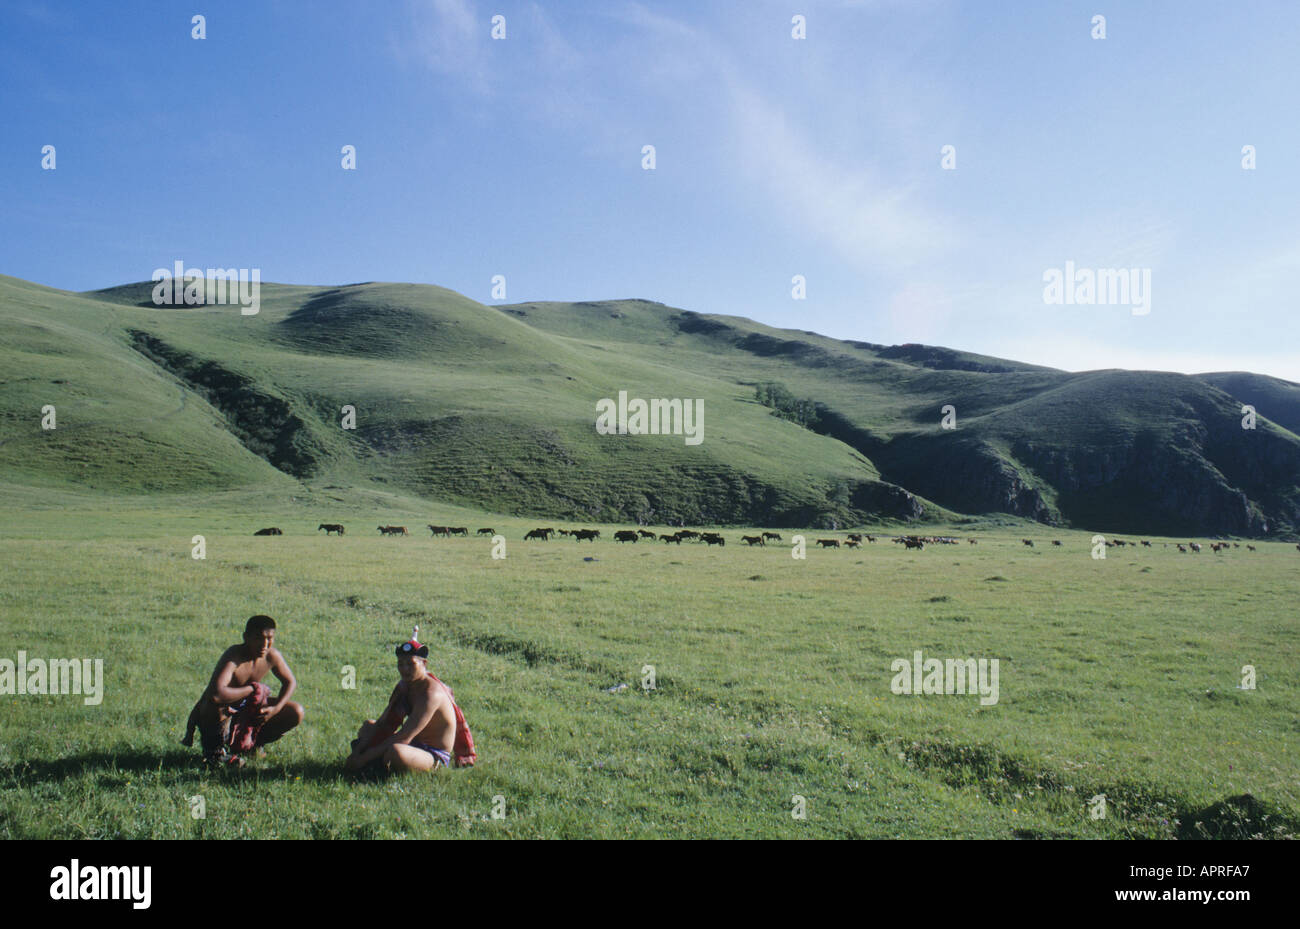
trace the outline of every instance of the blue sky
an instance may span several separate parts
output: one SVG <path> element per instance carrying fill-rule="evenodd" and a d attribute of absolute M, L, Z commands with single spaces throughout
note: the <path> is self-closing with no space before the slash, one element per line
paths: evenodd
<path fill-rule="evenodd" d="M 0 10 L 0 272 L 76 291 L 147 278 L 158 266 L 259 267 L 264 281 L 327 284 L 380 280 L 438 283 L 490 304 L 492 275 L 505 275 L 508 302 L 635 297 L 865 341 L 933 343 L 1075 370 L 1118 367 L 1187 371 L 1252 370 L 1300 381 L 1300 180 L 1299 8 L 1292 2 L 956 2 L 912 0 L 698 2 L 402 0 L 380 3 L 64 3 L 10 0 Z M 1070 261 L 1080 268 L 1147 268 L 1152 275 L 1150 313 L 1135 316 L 1126 305 L 1046 305 L 1043 274 Z M 356 146 L 357 170 L 341 169 L 342 146 Z M 41 149 L 56 146 L 56 170 L 41 170 Z M 207 38 L 191 39 L 193 14 L 205 15 Z M 806 277 L 807 299 L 791 299 L 791 278 Z M 1242 146 L 1255 145 L 1257 168 L 1242 170 Z M 805 16 L 807 39 L 792 39 L 792 15 Z M 506 39 L 491 39 L 493 14 L 505 16 Z M 656 169 L 642 170 L 642 146 L 655 145 Z M 942 146 L 956 147 L 956 169 L 941 168 Z M 1092 39 L 1094 14 L 1106 16 L 1106 38 Z"/>

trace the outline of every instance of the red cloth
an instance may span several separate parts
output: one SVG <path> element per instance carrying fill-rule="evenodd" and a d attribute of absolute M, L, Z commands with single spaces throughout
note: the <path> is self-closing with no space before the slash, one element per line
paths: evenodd
<path fill-rule="evenodd" d="M 432 675 L 429 675 L 438 683 L 445 687 L 452 700 L 456 723 L 456 731 L 453 752 L 456 767 L 473 766 L 477 760 L 472 735 L 460 707 L 455 701 L 451 688 Z"/>
<path fill-rule="evenodd" d="M 231 751 L 237 754 L 251 751 L 256 747 L 257 739 L 264 724 L 259 711 L 269 703 L 270 688 L 259 682 L 254 682 L 255 692 L 233 707 L 235 711 L 230 723 L 230 728 L 227 743 Z"/>

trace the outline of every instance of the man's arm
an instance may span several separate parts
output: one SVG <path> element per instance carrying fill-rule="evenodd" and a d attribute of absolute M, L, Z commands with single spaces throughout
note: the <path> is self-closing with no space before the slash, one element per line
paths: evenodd
<path fill-rule="evenodd" d="M 400 683 L 394 687 L 384 711 L 375 721 L 375 727 L 382 729 L 390 726 L 394 732 L 398 729 L 404 715 L 400 707 L 401 685 Z M 360 766 L 360 758 L 368 746 L 357 741 L 353 746 L 347 762 L 349 766 L 356 767 Z"/>
<path fill-rule="evenodd" d="M 272 673 L 281 681 L 281 688 L 278 697 L 273 701 L 269 701 L 266 707 L 262 708 L 260 712 L 263 720 L 268 720 L 282 709 L 296 689 L 296 679 L 279 651 L 273 648 L 268 651 L 268 661 Z"/>
<path fill-rule="evenodd" d="M 255 693 L 255 687 L 251 685 L 237 686 L 230 686 L 237 664 L 228 650 L 220 659 L 210 681 L 208 692 L 213 703 L 220 705 L 231 705 Z"/>
<path fill-rule="evenodd" d="M 363 766 L 380 757 L 392 744 L 407 744 L 428 725 L 435 715 L 438 703 L 437 698 L 430 694 L 423 688 L 409 694 L 411 710 L 402 728 L 359 756 L 356 764 Z"/>

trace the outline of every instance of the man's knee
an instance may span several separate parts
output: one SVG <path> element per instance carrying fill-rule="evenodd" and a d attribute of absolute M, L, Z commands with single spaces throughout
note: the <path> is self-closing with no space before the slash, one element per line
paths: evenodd
<path fill-rule="evenodd" d="M 408 745 L 394 743 L 387 748 L 383 756 L 383 760 L 392 772 L 420 772 L 430 770 L 433 766 L 429 755 Z"/>
<path fill-rule="evenodd" d="M 294 701 L 289 701 L 282 710 L 280 715 L 285 716 L 285 722 L 286 728 L 293 728 L 300 724 L 303 720 L 305 713 L 304 707 L 300 704 Z"/>
<path fill-rule="evenodd" d="M 400 770 L 405 770 L 410 769 L 410 766 L 395 744 L 388 746 L 382 757 L 384 762 L 393 769 Z"/>

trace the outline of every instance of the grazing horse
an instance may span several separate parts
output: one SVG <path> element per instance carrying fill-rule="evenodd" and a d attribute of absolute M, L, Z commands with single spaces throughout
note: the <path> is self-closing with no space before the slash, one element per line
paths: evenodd
<path fill-rule="evenodd" d="M 782 537 L 779 533 L 769 532 L 762 532 L 762 538 L 766 540 L 768 539 L 776 541 L 782 541 Z"/>
<path fill-rule="evenodd" d="M 336 533 L 340 536 L 344 534 L 344 526 L 340 524 L 323 524 L 323 523 L 318 526 L 318 531 L 323 530 L 327 531 L 327 536 Z"/>
<path fill-rule="evenodd" d="M 1252 552 L 1256 550 L 1255 546 L 1251 545 L 1252 544 L 1247 544 L 1247 549 Z"/>
<path fill-rule="evenodd" d="M 592 529 L 579 529 L 572 533 L 575 541 L 581 541 L 586 540 L 593 541 L 600 537 L 600 531 Z"/>
<path fill-rule="evenodd" d="M 485 535 L 490 536 L 495 535 L 495 531 L 491 528 L 480 528 L 476 533 L 476 535 L 481 536 Z"/>
<path fill-rule="evenodd" d="M 449 527 L 449 533 L 452 535 L 463 536 L 468 538 L 469 535 L 467 527 Z"/>
<path fill-rule="evenodd" d="M 544 541 L 549 541 L 547 534 L 541 529 L 535 529 L 528 532 L 524 537 L 525 541 L 532 539 L 540 539 Z"/>
<path fill-rule="evenodd" d="M 439 536 L 448 537 L 450 533 L 449 528 L 444 526 L 435 526 L 431 524 L 428 524 L 428 528 L 430 529 L 433 536 Z"/>
<path fill-rule="evenodd" d="M 968 540 L 969 544 L 973 545 L 977 545 L 977 540 L 972 538 Z"/>
<path fill-rule="evenodd" d="M 651 539 L 652 540 L 656 538 L 656 536 L 654 532 L 643 530 L 637 530 L 638 534 L 641 538 Z"/>
<path fill-rule="evenodd" d="M 1195 542 L 1190 542 L 1189 546 L 1193 552 L 1197 553 L 1201 552 L 1202 548 L 1200 544 Z"/>
<path fill-rule="evenodd" d="M 852 541 L 861 542 L 863 538 L 862 534 L 854 533 L 849 533 L 847 536 L 848 539 Z"/>
<path fill-rule="evenodd" d="M 765 539 L 761 536 L 742 536 L 742 541 L 746 542 L 748 545 L 752 546 L 756 545 L 765 546 Z"/>
<path fill-rule="evenodd" d="M 925 544 L 923 540 L 913 537 L 908 537 L 903 539 L 903 543 L 906 549 L 923 549 Z"/>
<path fill-rule="evenodd" d="M 825 548 L 836 547 L 836 548 L 840 547 L 840 542 L 836 539 L 818 539 L 817 544 Z"/>
<path fill-rule="evenodd" d="M 672 535 L 662 534 L 658 538 L 666 543 L 675 543 L 679 545 L 682 541 L 680 536 L 675 534 Z"/>
<path fill-rule="evenodd" d="M 379 526 L 378 529 L 383 535 L 409 535 L 408 529 L 404 526 Z"/>
<path fill-rule="evenodd" d="M 1063 543 L 1061 541 L 1057 540 L 1053 540 L 1052 545 L 1057 547 L 1061 547 Z"/>
<path fill-rule="evenodd" d="M 701 537 L 709 546 L 716 545 L 725 547 L 725 540 L 722 536 L 715 534 L 705 534 Z"/>
<path fill-rule="evenodd" d="M 859 540 L 849 539 L 846 543 L 847 548 L 860 549 L 861 547 L 861 543 Z"/>
<path fill-rule="evenodd" d="M 264 528 L 259 530 L 254 533 L 255 536 L 277 536 L 283 534 L 281 529 L 273 527 L 269 528 Z"/>
<path fill-rule="evenodd" d="M 1022 539 L 1023 544 L 1028 547 L 1034 547 L 1033 541 L 1029 539 Z"/>
<path fill-rule="evenodd" d="M 873 535 L 866 535 L 866 540 L 870 543 L 875 543 L 876 539 Z"/>
<path fill-rule="evenodd" d="M 1177 546 L 1178 550 L 1183 553 L 1187 553 L 1187 548 L 1183 546 L 1180 542 Z"/>
<path fill-rule="evenodd" d="M 625 542 L 629 541 L 635 543 L 638 539 L 638 534 L 634 531 L 623 530 L 625 531 L 616 531 L 614 535 L 614 540 L 617 542 Z"/>

